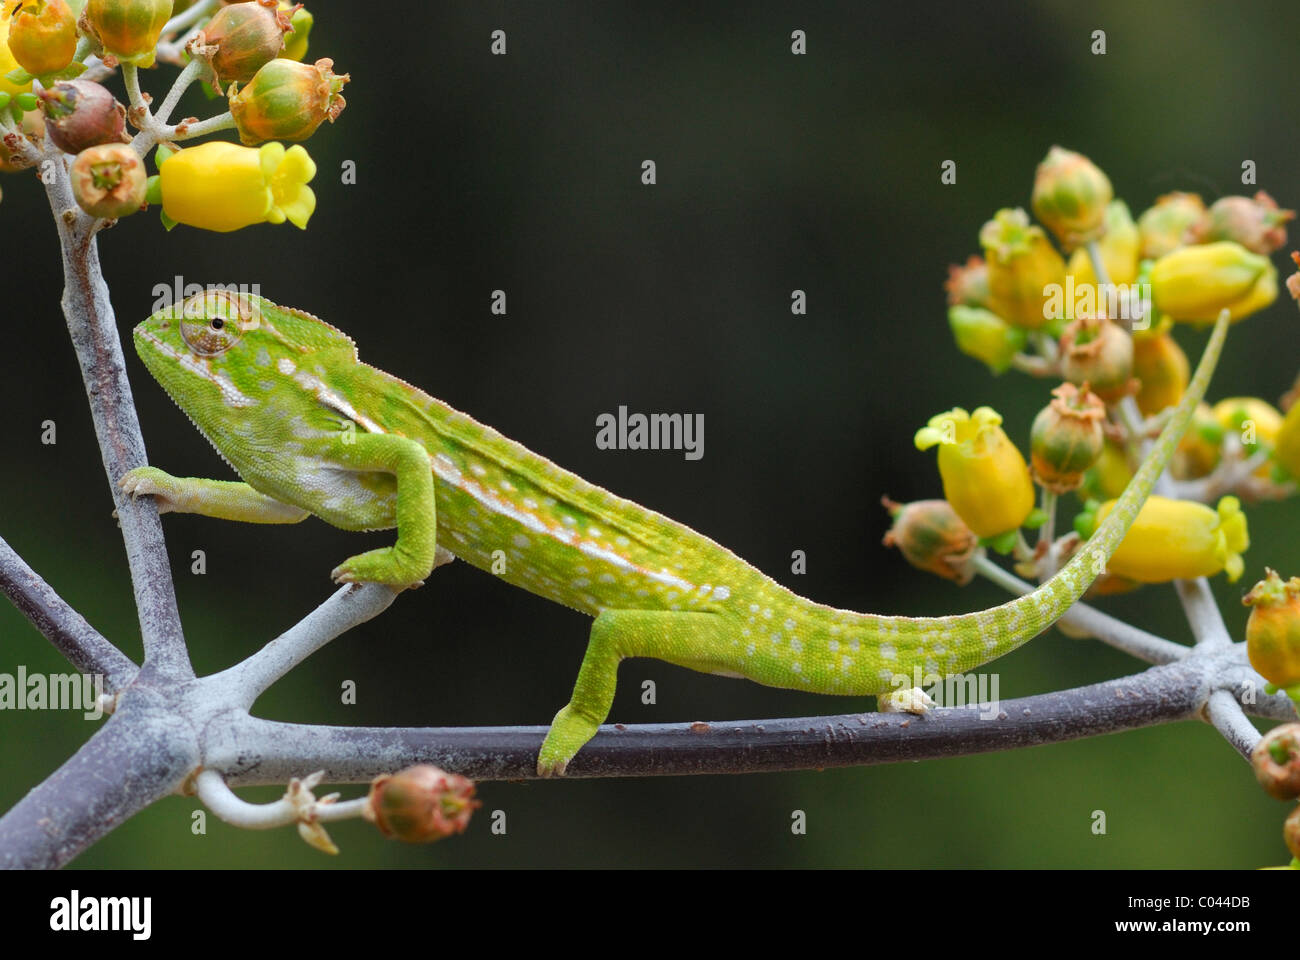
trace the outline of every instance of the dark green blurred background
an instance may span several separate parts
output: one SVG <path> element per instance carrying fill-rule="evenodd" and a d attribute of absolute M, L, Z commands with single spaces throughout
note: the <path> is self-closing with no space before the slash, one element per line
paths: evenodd
<path fill-rule="evenodd" d="M 949 343 L 941 285 L 948 264 L 975 252 L 978 227 L 1001 205 L 1027 205 L 1034 167 L 1053 142 L 1090 154 L 1137 214 L 1162 192 L 1239 193 L 1243 159 L 1283 206 L 1298 207 L 1296 5 L 1038 3 L 1028 7 L 750 3 L 735 12 L 693 4 L 456 3 L 364 5 L 317 2 L 311 52 L 352 73 L 346 113 L 312 140 L 319 208 L 308 230 L 263 226 L 227 235 L 161 228 L 153 214 L 134 216 L 100 238 L 122 334 L 150 312 L 156 282 L 259 283 L 264 296 L 329 318 L 358 339 L 363 355 L 594 481 L 690 524 L 817 601 L 874 612 L 933 614 L 979 609 L 1006 598 L 983 583 L 962 590 L 913 571 L 882 547 L 881 493 L 908 499 L 939 493 L 933 457 L 913 450 L 911 435 L 935 411 L 992 403 L 1021 444 L 1049 385 L 1012 374 L 995 381 Z M 189 832 L 194 799 L 170 798 L 135 818 L 76 861 L 85 867 L 662 866 L 1250 867 L 1283 861 L 1282 806 L 1262 795 L 1247 767 L 1210 727 L 1190 723 L 1017 753 L 816 774 L 482 785 L 485 808 L 506 810 L 509 834 L 493 837 L 482 814 L 464 837 L 421 849 L 383 841 L 361 822 L 330 828 L 344 853 L 333 860 L 307 848 L 291 829 L 251 834 L 210 819 L 206 837 Z M 312 722 L 419 725 L 546 723 L 568 696 L 585 645 L 586 619 L 455 563 L 374 621 L 336 641 L 258 701 L 258 716 Z M 10 426 L 0 478 L 0 533 L 96 626 L 138 658 L 139 640 L 123 552 L 63 318 L 54 230 L 33 177 L 6 177 L 0 216 L 7 232 L 0 405 Z M 171 515 L 164 520 L 192 656 L 201 674 L 242 659 L 327 597 L 333 564 L 392 535 L 348 535 L 316 521 L 277 529 Z M 611 719 L 626 722 L 792 716 L 866 709 L 872 701 L 788 693 L 645 661 L 627 662 Z M 1288 300 L 1236 327 L 1212 394 L 1278 397 L 1297 372 L 1296 310 Z M 8 807 L 70 755 L 93 730 L 78 714 L 0 714 L 0 809 Z M 1139 669 L 1124 655 L 1052 632 L 998 663 L 1003 699 L 1091 682 Z M 220 461 L 131 356 L 130 369 L 152 462 L 180 475 L 228 476 Z M 705 414 L 705 456 L 596 450 L 594 420 L 618 407 Z M 1245 623 L 1239 596 L 1267 564 L 1295 573 L 1295 502 L 1249 509 L 1253 540 L 1242 585 L 1214 584 L 1233 630 Z M 0 670 L 63 671 L 66 665 L 18 614 L 0 605 Z M 1187 639 L 1172 590 L 1152 589 L 1105 605 L 1151 630 Z M 489 56 L 490 32 L 507 30 L 508 55 Z M 488 313 L 494 288 L 508 292 L 508 317 Z M 792 289 L 808 291 L 808 316 L 790 315 Z M 791 550 L 807 551 L 807 576 L 789 575 Z M 175 72 L 167 67 L 144 78 L 158 96 Z M 640 704 L 641 680 L 658 682 L 658 705 Z M 808 55 L 790 55 L 790 32 L 807 31 Z M 640 184 L 642 160 L 658 163 L 658 186 Z M 808 812 L 808 835 L 791 836 L 793 809 Z M 359 684 L 355 707 L 338 703 L 343 680 Z M 207 551 L 208 574 L 190 575 L 192 550 Z M 44 419 L 57 421 L 57 446 L 38 442 Z M 1107 54 L 1089 53 L 1093 29 L 1107 31 Z M 957 185 L 939 184 L 945 159 L 958 162 Z M 1091 811 L 1107 812 L 1108 835 L 1091 834 Z M 356 186 L 339 183 L 344 160 L 357 162 Z M 213 112 L 193 90 L 182 111 Z M 1194 357 L 1204 335 L 1179 336 Z"/>

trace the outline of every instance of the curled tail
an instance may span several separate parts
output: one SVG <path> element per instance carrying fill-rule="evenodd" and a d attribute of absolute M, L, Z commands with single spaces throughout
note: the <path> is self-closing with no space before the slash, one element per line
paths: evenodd
<path fill-rule="evenodd" d="M 815 685 L 831 692 L 874 694 L 897 688 L 899 675 L 910 676 L 918 669 L 929 675 L 953 675 L 979 666 L 1016 649 L 1058 621 L 1096 580 L 1128 531 L 1169 460 L 1197 405 L 1203 398 L 1226 339 L 1228 323 L 1226 315 L 1219 318 L 1189 386 L 1152 449 L 1104 521 L 1063 568 L 1034 591 L 993 608 L 960 615 L 937 617 L 882 616 L 838 610 L 799 598 L 796 621 L 819 650 L 826 649 L 824 682 Z M 778 686 L 809 686 L 791 680 L 780 668 L 785 665 L 775 661 L 745 675 Z"/>

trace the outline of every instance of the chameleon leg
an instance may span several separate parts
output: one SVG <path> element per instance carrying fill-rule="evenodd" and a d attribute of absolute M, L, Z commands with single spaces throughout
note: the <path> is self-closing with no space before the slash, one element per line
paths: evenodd
<path fill-rule="evenodd" d="M 155 467 L 140 467 L 127 472 L 118 483 L 119 487 L 131 497 L 153 495 L 159 514 L 173 512 L 198 514 L 219 519 L 256 523 L 296 523 L 308 516 L 309 511 L 265 495 L 243 482 L 174 477 Z"/>
<path fill-rule="evenodd" d="M 596 617 L 570 702 L 557 713 L 541 748 L 537 770 L 541 777 L 562 776 L 570 760 L 591 738 L 608 715 L 614 697 L 618 664 L 628 657 L 651 657 L 705 672 L 714 670 L 712 650 L 718 650 L 717 669 L 722 670 L 724 624 L 720 617 L 712 613 L 613 609 L 603 611 Z"/>
<path fill-rule="evenodd" d="M 396 510 L 397 539 L 393 546 L 375 549 L 349 558 L 333 570 L 331 575 L 336 583 L 379 582 L 400 589 L 421 585 L 434 567 L 436 556 L 436 508 L 432 470 L 425 448 L 412 439 L 386 434 L 361 434 L 346 442 L 339 440 L 331 451 L 331 457 L 344 467 L 360 471 L 379 471 L 392 473 L 397 479 Z"/>

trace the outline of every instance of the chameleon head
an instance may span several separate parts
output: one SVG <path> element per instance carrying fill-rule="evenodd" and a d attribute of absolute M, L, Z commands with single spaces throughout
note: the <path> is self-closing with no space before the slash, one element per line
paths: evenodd
<path fill-rule="evenodd" d="M 351 340 L 332 326 L 308 314 L 278 306 L 260 296 L 212 288 L 157 312 L 133 329 L 135 349 L 151 374 L 210 440 L 229 436 L 237 428 L 247 438 L 249 407 L 276 414 L 293 391 L 285 391 L 286 381 L 307 368 L 314 356 L 346 350 L 355 359 L 356 349 Z M 272 425 L 275 418 L 257 418 Z"/>

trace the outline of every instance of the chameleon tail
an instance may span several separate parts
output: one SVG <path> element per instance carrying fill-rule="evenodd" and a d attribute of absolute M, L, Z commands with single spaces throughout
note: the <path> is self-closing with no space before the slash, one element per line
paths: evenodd
<path fill-rule="evenodd" d="M 755 656 L 747 658 L 745 675 L 768 685 L 824 688 L 827 693 L 878 694 L 898 687 L 899 678 L 922 674 L 936 677 L 964 672 L 1016 649 L 1055 623 L 1083 594 L 1100 574 L 1128 531 L 1167 464 L 1198 403 L 1202 400 L 1226 339 L 1228 320 L 1224 315 L 1217 322 L 1191 382 L 1152 449 L 1104 522 L 1061 570 L 1034 591 L 996 607 L 965 614 L 939 617 L 882 616 L 838 610 L 796 597 L 787 627 L 813 643 L 800 659 L 811 660 L 813 650 L 825 652 L 823 668 L 814 673 L 805 662 L 795 677 L 780 645 L 749 644 Z"/>
<path fill-rule="evenodd" d="M 1083 594 L 1100 574 L 1128 531 L 1172 455 L 1195 410 L 1205 394 L 1225 342 L 1229 322 L 1225 312 L 1216 323 L 1191 382 L 1143 464 L 1131 480 L 1106 519 L 1060 571 L 1030 593 L 993 608 L 955 617 L 913 619 L 918 640 L 937 629 L 956 630 L 954 636 L 966 638 L 956 643 L 955 658 L 946 658 L 949 672 L 968 669 L 1012 651 L 1054 624 Z M 915 662 L 937 658 L 921 656 Z M 914 631 L 905 627 L 901 632 L 908 634 Z"/>

